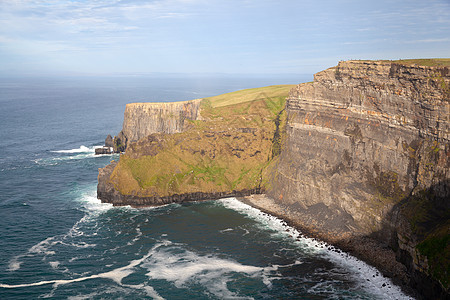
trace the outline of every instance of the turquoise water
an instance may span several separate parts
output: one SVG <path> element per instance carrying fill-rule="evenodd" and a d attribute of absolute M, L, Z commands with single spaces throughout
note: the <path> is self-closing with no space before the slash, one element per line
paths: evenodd
<path fill-rule="evenodd" d="M 134 101 L 158 101 L 185 100 L 215 95 L 244 88 L 288 82 L 284 79 L 240 78 L 159 78 L 153 77 L 111 78 L 5 79 L 0 83 L 1 124 L 0 141 L 0 267 L 0 299 L 115 299 L 119 298 L 192 299 L 400 299 L 408 298 L 398 288 L 374 269 L 346 254 L 333 251 L 329 246 L 305 237 L 279 220 L 241 203 L 234 198 L 183 204 L 175 204 L 157 208 L 137 209 L 102 204 L 96 198 L 97 169 L 104 166 L 118 155 L 94 156 L 94 149 L 101 144 L 108 133 L 120 132 L 125 104 Z"/>

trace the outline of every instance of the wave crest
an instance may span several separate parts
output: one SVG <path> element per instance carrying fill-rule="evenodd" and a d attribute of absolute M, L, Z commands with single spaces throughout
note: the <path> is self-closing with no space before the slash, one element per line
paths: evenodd
<path fill-rule="evenodd" d="M 82 145 L 78 148 L 66 150 L 58 150 L 52 151 L 50 152 L 57 153 L 69 153 L 67 154 L 74 153 L 95 153 L 95 149 L 97 148 L 101 148 L 101 146 L 97 146 L 87 147 L 83 145 Z"/>

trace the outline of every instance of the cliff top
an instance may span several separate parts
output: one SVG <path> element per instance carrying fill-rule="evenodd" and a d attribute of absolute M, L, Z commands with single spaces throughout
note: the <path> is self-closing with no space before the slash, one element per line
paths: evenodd
<path fill-rule="evenodd" d="M 258 88 L 246 89 L 224 94 L 207 98 L 204 100 L 209 100 L 213 108 L 221 107 L 241 103 L 258 100 L 262 100 L 268 98 L 268 97 L 273 98 L 286 96 L 290 89 L 297 85 L 274 85 L 272 86 L 262 87 Z"/>
<path fill-rule="evenodd" d="M 185 104 L 191 102 L 198 102 L 202 100 L 203 99 L 193 99 L 195 100 L 180 101 L 160 102 L 137 102 L 125 104 L 127 105 L 125 106 L 130 108 L 133 107 L 142 107 L 146 106 L 150 107 L 157 106 L 161 107 L 162 106 L 167 106 Z"/>
<path fill-rule="evenodd" d="M 357 62 L 388 63 L 393 63 L 408 66 L 416 65 L 420 66 L 437 67 L 449 67 L 450 65 L 450 58 L 433 58 L 431 59 L 412 59 L 390 60 L 350 60 L 347 62 Z"/>
<path fill-rule="evenodd" d="M 191 102 L 199 102 L 203 100 L 208 100 L 213 108 L 221 107 L 258 100 L 262 100 L 268 97 L 273 98 L 286 96 L 290 89 L 296 86 L 295 84 L 290 85 L 286 84 L 284 85 L 277 85 L 255 88 L 245 89 L 232 92 L 210 97 L 184 101 L 158 102 L 135 102 L 126 104 L 127 108 L 139 107 L 140 109 L 144 107 L 159 107 L 166 106 L 166 107 L 182 105 Z"/>

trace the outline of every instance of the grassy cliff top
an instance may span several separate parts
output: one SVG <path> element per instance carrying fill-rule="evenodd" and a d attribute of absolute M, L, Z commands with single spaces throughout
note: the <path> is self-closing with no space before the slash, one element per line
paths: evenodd
<path fill-rule="evenodd" d="M 450 58 L 433 58 L 429 59 L 412 59 L 390 60 L 361 60 L 362 62 L 367 61 L 367 62 L 371 61 L 375 62 L 379 61 L 380 62 L 388 62 L 409 66 L 416 64 L 415 65 L 434 67 L 449 67 L 450 65 Z"/>
<path fill-rule="evenodd" d="M 221 107 L 241 103 L 258 100 L 262 100 L 267 98 L 284 97 L 290 92 L 288 91 L 297 85 L 276 85 L 270 86 L 257 88 L 247 89 L 237 91 L 224 94 L 207 98 L 204 100 L 209 100 L 213 108 Z"/>
<path fill-rule="evenodd" d="M 408 59 L 396 60 L 392 61 L 392 62 L 405 65 L 412 65 L 414 64 L 423 66 L 442 67 L 446 66 L 450 66 L 450 58 L 434 58 L 432 59 Z"/>

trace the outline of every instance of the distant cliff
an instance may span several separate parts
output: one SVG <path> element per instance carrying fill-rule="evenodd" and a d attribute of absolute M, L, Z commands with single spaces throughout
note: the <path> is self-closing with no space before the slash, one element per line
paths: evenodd
<path fill-rule="evenodd" d="M 189 127 L 188 120 L 196 120 L 200 117 L 199 110 L 201 99 L 198 99 L 189 101 L 164 103 L 131 103 L 126 105 L 124 116 L 123 129 L 114 139 L 114 148 L 115 152 L 123 152 L 129 143 L 137 141 L 154 133 L 163 133 L 170 134 L 182 132 Z"/>
<path fill-rule="evenodd" d="M 398 259 L 408 267 L 406 281 L 417 287 L 425 294 L 439 297 L 439 287 L 434 286 L 423 274 L 427 274 L 440 281 L 441 286 L 448 291 L 450 248 L 449 244 L 450 188 L 449 182 L 450 176 L 450 75 L 448 67 L 431 67 L 379 61 L 347 61 L 327 70 L 317 73 L 313 82 L 299 85 L 291 91 L 286 106 L 287 114 L 286 141 L 268 194 L 281 209 L 289 212 L 286 217 L 307 231 L 331 242 L 348 241 L 356 237 L 370 236 L 395 250 Z"/>

